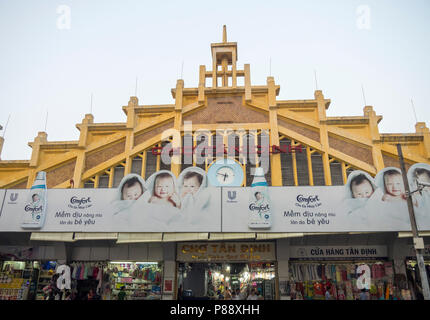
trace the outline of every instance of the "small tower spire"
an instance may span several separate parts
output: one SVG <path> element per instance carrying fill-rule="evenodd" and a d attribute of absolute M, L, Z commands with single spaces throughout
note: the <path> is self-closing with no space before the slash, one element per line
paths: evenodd
<path fill-rule="evenodd" d="M 226 25 L 223 25 L 223 43 L 226 43 L 227 41 L 227 36 Z"/>

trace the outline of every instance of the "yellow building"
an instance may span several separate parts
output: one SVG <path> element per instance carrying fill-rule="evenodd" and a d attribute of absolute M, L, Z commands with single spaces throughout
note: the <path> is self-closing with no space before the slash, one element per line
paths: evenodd
<path fill-rule="evenodd" d="M 271 146 L 303 146 L 303 152 L 271 154 L 267 180 L 273 186 L 294 186 L 341 185 L 345 183 L 350 170 L 360 169 L 373 176 L 384 167 L 399 167 L 396 144 L 401 143 L 407 168 L 414 163 L 430 163 L 430 131 L 424 122 L 416 122 L 415 133 L 379 133 L 378 123 L 383 119 L 371 106 L 364 106 L 362 116 L 347 116 L 328 117 L 326 112 L 331 102 L 320 89 L 315 91 L 313 97 L 294 100 L 277 100 L 281 87 L 275 83 L 274 77 L 268 76 L 265 84 L 253 85 L 251 81 L 251 66 L 245 63 L 243 70 L 238 69 L 238 50 L 236 42 L 228 42 L 225 26 L 222 42 L 211 44 L 212 67 L 199 66 L 199 87 L 188 88 L 182 79 L 177 80 L 176 87 L 170 90 L 176 103 L 164 105 L 140 105 L 137 97 L 132 96 L 122 108 L 127 117 L 127 122 L 109 123 L 96 123 L 93 114 L 85 114 L 83 121 L 75 126 L 80 132 L 79 141 L 48 141 L 47 132 L 40 132 L 29 145 L 32 149 L 31 160 L 0 161 L 0 189 L 22 189 L 31 187 L 37 172 L 46 171 L 48 188 L 115 188 L 126 174 L 137 173 L 144 178 L 161 169 L 171 170 L 177 177 L 186 165 L 180 164 L 165 165 L 152 151 L 154 147 L 164 146 L 168 141 L 163 141 L 162 136 L 168 129 L 176 129 L 183 137 L 190 133 L 194 146 L 205 138 L 213 146 L 217 134 L 227 146 L 231 140 L 239 148 L 246 139 L 254 140 L 258 146 L 262 130 L 268 132 Z M 248 234 L 223 234 L 193 233 L 188 234 L 118 233 L 101 234 L 81 233 L 32 233 L 31 241 L 75 242 L 79 240 L 104 240 L 115 241 L 116 245 L 142 243 L 151 246 L 164 242 L 168 243 L 193 240 L 203 241 L 248 239 L 248 241 L 301 237 L 305 235 L 252 233 Z M 236 159 L 242 164 L 245 175 L 243 186 L 250 185 L 251 181 L 249 156 L 236 155 Z M 280 297 L 278 281 L 289 277 L 280 270 L 289 258 L 278 258 L 276 297 Z M 211 163 L 207 161 L 200 167 L 207 169 Z M 192 133 L 188 132 L 188 122 L 192 122 Z M 176 148 L 181 146 L 183 140 L 174 142 Z M 166 263 L 172 259 L 160 258 Z M 4 141 L 0 140 L 0 152 Z M 277 239 L 278 248 L 282 241 Z M 177 274 L 169 276 L 176 279 Z"/>

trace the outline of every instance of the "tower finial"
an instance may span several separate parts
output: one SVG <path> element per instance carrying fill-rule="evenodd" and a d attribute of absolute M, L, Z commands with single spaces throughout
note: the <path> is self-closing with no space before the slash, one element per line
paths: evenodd
<path fill-rule="evenodd" d="M 227 41 L 227 36 L 226 25 L 223 25 L 223 42 L 226 43 Z"/>

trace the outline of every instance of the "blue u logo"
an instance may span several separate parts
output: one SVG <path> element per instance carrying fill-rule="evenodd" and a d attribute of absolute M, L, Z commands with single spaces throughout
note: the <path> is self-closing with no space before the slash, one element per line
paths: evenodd
<path fill-rule="evenodd" d="M 230 200 L 234 200 L 236 197 L 236 191 L 228 191 L 228 197 Z"/>

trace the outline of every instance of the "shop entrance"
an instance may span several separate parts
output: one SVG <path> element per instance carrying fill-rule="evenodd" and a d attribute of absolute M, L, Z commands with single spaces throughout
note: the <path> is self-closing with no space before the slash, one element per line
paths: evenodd
<path fill-rule="evenodd" d="M 223 263 L 178 263 L 178 299 L 193 300 L 274 300 L 276 296 L 275 290 L 276 268 L 275 262 L 240 263 L 236 262 L 232 263 L 225 262 Z"/>
<path fill-rule="evenodd" d="M 339 300 L 357 300 L 361 299 L 372 300 L 400 300 L 401 294 L 394 282 L 394 271 L 392 262 L 384 260 L 353 260 L 339 261 L 341 260 L 308 261 L 292 260 L 290 263 L 290 282 L 285 284 L 281 284 L 281 290 L 285 292 L 293 300 L 324 300 L 328 299 Z M 358 285 L 358 282 L 363 281 L 362 274 L 358 271 L 360 266 L 367 266 L 369 272 L 368 276 L 370 281 L 368 285 L 363 287 Z M 364 298 L 360 295 L 363 291 L 365 293 Z M 326 294 L 327 290 L 329 293 L 328 297 Z"/>
<path fill-rule="evenodd" d="M 411 299 L 416 300 L 425 300 L 423 295 L 421 278 L 419 268 L 417 264 L 417 259 L 407 259 L 406 262 L 406 269 L 408 285 L 410 289 L 412 295 Z M 430 260 L 425 260 L 424 262 L 428 279 L 430 279 Z M 430 280 L 429 283 L 430 285 Z"/>

